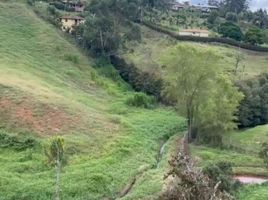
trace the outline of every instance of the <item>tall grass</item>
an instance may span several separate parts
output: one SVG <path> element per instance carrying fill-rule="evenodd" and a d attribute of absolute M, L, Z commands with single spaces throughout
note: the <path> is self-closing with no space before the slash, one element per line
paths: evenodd
<path fill-rule="evenodd" d="M 144 167 L 149 168 L 154 165 L 159 146 L 159 141 L 164 137 L 173 135 L 184 129 L 185 121 L 181 118 L 171 109 L 158 106 L 153 109 L 138 108 L 126 105 L 126 100 L 134 95 L 130 87 L 119 78 L 111 67 L 106 64 L 100 67 L 94 59 L 88 58 L 84 55 L 73 45 L 66 40 L 61 32 L 51 25 L 38 18 L 25 4 L 0 2 L 0 91 L 0 102 L 12 102 L 12 108 L 2 111 L 0 107 L 0 126 L 9 135 L 19 135 L 23 138 L 31 135 L 41 144 L 39 148 L 17 151 L 11 148 L 0 148 L 0 200 L 17 199 L 51 199 L 54 191 L 54 169 L 46 165 L 43 153 L 42 145 L 55 133 L 54 129 L 42 132 L 36 132 L 31 123 L 27 124 L 15 116 L 19 108 L 33 113 L 32 117 L 42 118 L 51 108 L 67 114 L 72 120 L 68 129 L 59 132 L 65 139 L 68 161 L 62 172 L 61 191 L 62 199 L 101 199 L 105 197 L 115 197 L 120 190 Z M 147 187 L 148 191 L 133 189 L 131 198 L 135 200 L 139 197 L 154 196 L 161 186 L 159 180 L 164 174 L 163 170 L 147 171 L 156 175 L 154 179 L 149 175 L 142 179 L 141 187 Z"/>

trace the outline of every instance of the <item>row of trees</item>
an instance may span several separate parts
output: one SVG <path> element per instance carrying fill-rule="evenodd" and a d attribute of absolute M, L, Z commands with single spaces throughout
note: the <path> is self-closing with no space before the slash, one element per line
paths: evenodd
<path fill-rule="evenodd" d="M 265 37 L 264 31 L 262 29 L 268 28 L 268 15 L 266 10 L 260 9 L 254 12 L 250 11 L 248 7 L 250 0 L 225 0 L 221 1 L 217 0 L 210 0 L 209 3 L 211 5 L 215 5 L 219 7 L 219 11 L 215 11 L 211 12 L 207 19 L 208 26 L 211 28 L 218 28 L 218 32 L 224 37 L 231 38 L 240 41 L 244 40 L 246 42 L 255 45 L 264 43 Z M 243 30 L 240 28 L 240 24 L 245 22 L 249 24 L 247 29 Z M 223 24 L 223 18 L 225 18 L 225 22 Z M 220 24 L 219 28 L 218 24 Z"/>
<path fill-rule="evenodd" d="M 230 38 L 234 39 L 238 41 L 242 41 L 242 40 L 253 45 L 262 44 L 264 43 L 264 38 L 265 36 L 261 29 L 256 28 L 252 28 L 248 29 L 246 33 L 244 34 L 239 26 L 231 22 L 226 22 L 219 25 L 218 31 L 222 36 L 226 38 Z"/>

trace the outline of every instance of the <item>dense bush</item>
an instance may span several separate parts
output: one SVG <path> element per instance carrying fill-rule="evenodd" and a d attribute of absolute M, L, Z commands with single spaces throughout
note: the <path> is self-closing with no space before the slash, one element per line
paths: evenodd
<path fill-rule="evenodd" d="M 135 93 L 134 95 L 128 98 L 127 97 L 126 104 L 128 105 L 137 107 L 150 108 L 154 107 L 156 102 L 154 97 L 146 95 L 147 94 L 141 93 Z"/>
<path fill-rule="evenodd" d="M 57 1 L 53 1 L 55 2 L 51 2 L 50 5 L 52 5 L 56 8 L 60 10 L 64 10 L 65 8 L 65 4 L 59 1 L 60 2 Z"/>
<path fill-rule="evenodd" d="M 230 38 L 235 40 L 240 41 L 243 39 L 243 34 L 239 26 L 238 26 L 231 22 L 227 22 L 220 24 L 220 25 L 218 29 L 219 35 L 220 33 L 223 37 L 227 38 Z"/>
<path fill-rule="evenodd" d="M 1 131 L 0 134 L 0 148 L 11 148 L 15 150 L 24 150 L 30 148 L 32 148 L 36 146 L 37 142 L 35 139 L 28 137 L 27 137 L 23 139 L 19 139 L 18 137 L 11 135 L 8 134 L 3 131 Z"/>
<path fill-rule="evenodd" d="M 233 181 L 232 176 L 233 174 L 232 167 L 231 163 L 225 162 L 218 162 L 218 163 L 204 167 L 203 171 L 205 175 L 206 175 L 213 181 L 213 185 L 215 185 L 220 182 L 219 188 L 221 191 L 225 191 L 231 193 L 236 190 L 238 185 Z"/>
<path fill-rule="evenodd" d="M 134 89 L 135 90 L 139 92 L 144 92 L 149 95 L 155 96 L 157 100 L 162 100 L 161 95 L 163 87 L 163 83 L 162 79 L 157 76 L 158 75 L 151 74 L 147 72 L 143 72 L 137 68 L 134 64 L 129 64 L 124 61 L 125 60 L 116 56 L 110 56 L 111 62 L 118 71 L 123 80 L 124 80 L 130 84 Z"/>
<path fill-rule="evenodd" d="M 264 42 L 264 35 L 262 31 L 262 30 L 254 28 L 250 29 L 246 32 L 245 37 L 245 42 L 247 42 L 253 45 L 259 44 L 263 44 Z"/>
<path fill-rule="evenodd" d="M 265 74 L 261 75 L 256 78 L 248 79 L 250 80 L 241 81 L 237 84 L 241 91 L 244 93 L 245 97 L 241 102 L 239 109 L 238 115 L 238 119 L 239 125 L 241 128 L 246 127 L 252 127 L 257 125 L 266 124 L 268 121 L 268 74 Z"/>

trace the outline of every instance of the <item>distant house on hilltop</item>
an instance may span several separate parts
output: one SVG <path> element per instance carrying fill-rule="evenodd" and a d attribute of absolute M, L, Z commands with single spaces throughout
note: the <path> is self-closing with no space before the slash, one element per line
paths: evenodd
<path fill-rule="evenodd" d="M 85 20 L 83 17 L 75 16 L 63 16 L 59 18 L 60 21 L 62 25 L 61 27 L 63 31 L 67 31 L 71 33 L 73 31 L 74 27 L 78 26 L 86 21 Z"/>
<path fill-rule="evenodd" d="M 184 36 L 189 36 L 204 37 L 209 37 L 210 32 L 208 30 L 202 29 L 183 29 L 179 31 L 179 35 Z"/>

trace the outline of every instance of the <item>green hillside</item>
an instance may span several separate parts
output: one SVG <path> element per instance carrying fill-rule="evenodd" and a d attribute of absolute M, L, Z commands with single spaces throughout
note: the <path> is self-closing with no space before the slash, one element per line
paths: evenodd
<path fill-rule="evenodd" d="M 89 58 L 82 53 L 54 27 L 41 20 L 25 4 L 1 2 L 0 7 L 0 127 L 1 136 L 10 137 L 15 135 L 20 140 L 25 140 L 31 136 L 39 143 L 34 149 L 18 150 L 12 147 L 12 143 L 1 144 L 0 153 L 0 199 L 6 200 L 11 199 L 51 199 L 54 192 L 54 169 L 46 165 L 45 158 L 42 147 L 52 135 L 62 135 L 65 140 L 67 156 L 67 165 L 63 168 L 62 179 L 62 199 L 92 199 L 115 198 L 134 176 L 141 174 L 138 183 L 124 199 L 137 199 L 141 197 L 151 199 L 161 190 L 166 163 L 168 155 L 164 156 L 159 168 L 155 168 L 157 154 L 159 150 L 160 141 L 172 135 L 180 132 L 184 127 L 184 119 L 177 117 L 176 113 L 171 109 L 158 106 L 154 109 L 137 108 L 125 105 L 126 100 L 134 96 L 134 92 L 118 76 L 111 66 Z"/>
<path fill-rule="evenodd" d="M 247 50 L 240 49 L 220 44 L 208 44 L 192 42 L 186 42 L 178 41 L 166 35 L 152 30 L 144 26 L 141 27 L 143 37 L 142 41 L 138 43 L 136 42 L 132 42 L 127 45 L 129 50 L 130 51 L 122 51 L 121 54 L 129 63 L 133 63 L 142 70 L 147 71 L 156 71 L 161 73 L 161 64 L 160 60 L 163 55 L 165 55 L 169 48 L 173 47 L 177 44 L 187 44 L 195 46 L 201 49 L 200 50 L 209 48 L 219 55 L 221 56 L 220 65 L 227 70 L 234 70 L 236 61 L 235 57 L 238 53 L 242 54 L 244 59 L 240 62 L 240 66 L 239 70 L 242 78 L 247 77 L 251 77 L 259 74 L 264 72 L 268 73 L 268 53 L 255 52 Z"/>

